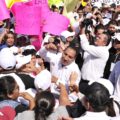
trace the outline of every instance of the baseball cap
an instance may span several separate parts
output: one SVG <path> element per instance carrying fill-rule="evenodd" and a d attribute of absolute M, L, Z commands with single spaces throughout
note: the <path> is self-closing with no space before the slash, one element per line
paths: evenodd
<path fill-rule="evenodd" d="M 51 73 L 46 69 L 42 71 L 35 77 L 34 85 L 35 84 L 36 89 L 40 89 L 39 88 L 43 90 L 47 90 L 51 85 Z"/>
<path fill-rule="evenodd" d="M 0 65 L 3 69 L 8 70 L 13 69 L 16 64 L 16 59 L 11 50 L 9 49 L 11 48 L 3 48 L 0 52 L 0 59 L 1 57 L 0 61 Z"/>
<path fill-rule="evenodd" d="M 29 55 L 25 56 L 23 55 L 17 55 L 16 58 L 17 62 L 16 67 L 16 69 L 19 69 L 23 66 L 31 61 L 31 57 L 33 56 Z"/>
<path fill-rule="evenodd" d="M 67 31 L 63 31 L 61 34 L 61 36 L 65 36 L 63 37 L 67 38 L 75 35 L 75 32 L 70 32 L 66 30 Z"/>

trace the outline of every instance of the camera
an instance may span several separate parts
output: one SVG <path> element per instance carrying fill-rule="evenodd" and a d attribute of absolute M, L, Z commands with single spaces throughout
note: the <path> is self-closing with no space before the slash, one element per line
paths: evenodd
<path fill-rule="evenodd" d="M 90 19 L 84 19 L 83 23 L 82 21 L 82 26 L 84 27 L 93 26 L 93 21 Z"/>
<path fill-rule="evenodd" d="M 53 43 L 53 44 L 57 45 L 60 44 L 60 39 L 57 37 L 55 37 Z"/>
<path fill-rule="evenodd" d="M 48 41 L 49 42 L 45 42 L 44 45 L 46 45 L 50 43 L 52 43 L 57 46 L 59 43 L 60 45 L 60 38 L 55 36 L 56 37 L 50 37 Z"/>

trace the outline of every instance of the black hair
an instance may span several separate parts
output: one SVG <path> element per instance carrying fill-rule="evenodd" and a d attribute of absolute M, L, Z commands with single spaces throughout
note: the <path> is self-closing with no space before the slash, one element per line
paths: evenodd
<path fill-rule="evenodd" d="M 28 55 L 35 55 L 36 57 L 36 50 L 34 49 L 27 49 L 23 51 L 22 54 L 23 55 L 27 56 Z"/>
<path fill-rule="evenodd" d="M 58 8 L 56 5 L 52 5 L 51 8 L 51 9 L 54 13 L 55 9 L 59 9 Z"/>
<path fill-rule="evenodd" d="M 36 99 L 35 104 L 36 102 L 35 113 L 35 120 L 46 120 L 46 119 L 53 111 L 55 104 L 55 99 L 53 94 L 49 91 L 41 91 L 42 92 L 38 92 L 36 95 Z"/>
<path fill-rule="evenodd" d="M 77 48 L 73 45 L 70 45 L 66 48 L 65 48 L 64 52 L 65 51 L 69 48 L 74 50 L 75 52 L 75 58 L 76 58 L 79 52 Z"/>
<path fill-rule="evenodd" d="M 25 36 L 19 36 L 21 37 L 17 38 L 16 42 L 17 40 L 16 45 L 16 46 L 20 47 L 30 45 L 30 40 Z"/>
<path fill-rule="evenodd" d="M 109 99 L 110 95 L 109 92 L 103 85 L 96 82 L 92 83 L 89 87 L 88 86 L 85 92 L 85 95 L 87 99 L 92 107 L 95 113 L 96 112 L 101 112 L 105 110 L 106 109 L 106 105 L 110 98 Z"/>
<path fill-rule="evenodd" d="M 108 24 L 108 26 L 112 24 L 113 25 L 119 26 L 118 25 L 118 24 L 116 20 L 111 20 Z"/>
<path fill-rule="evenodd" d="M 80 53 L 80 52 L 82 49 L 80 43 L 80 38 L 81 37 L 77 36 L 70 42 L 70 46 L 68 47 L 70 47 L 76 51 L 76 57 L 75 61 L 79 68 L 80 70 L 81 68 L 83 63 L 83 59 Z"/>
<path fill-rule="evenodd" d="M 96 24 L 95 31 L 95 35 L 99 29 L 101 29 L 105 30 L 105 26 L 102 24 L 98 24 L 97 26 Z"/>
<path fill-rule="evenodd" d="M 60 15 L 61 13 L 62 15 L 64 8 L 63 6 L 59 6 Z"/>
<path fill-rule="evenodd" d="M 116 4 L 114 3 L 113 2 L 110 6 L 112 7 L 110 8 L 116 8 Z"/>
<path fill-rule="evenodd" d="M 41 58 L 41 56 L 40 55 L 36 55 L 36 58 Z"/>
<path fill-rule="evenodd" d="M 12 94 L 14 89 L 15 89 L 16 83 L 13 77 L 11 76 L 3 76 L 5 77 L 1 77 L 0 80 L 0 101 L 8 99 L 11 99 L 7 96 L 11 94 Z"/>
<path fill-rule="evenodd" d="M 44 63 L 44 67 L 48 69 L 47 70 L 51 71 L 50 70 L 50 63 L 45 61 L 40 55 L 36 55 L 36 58 L 42 58 Z"/>
<path fill-rule="evenodd" d="M 110 94 L 107 88 L 102 85 L 102 84 L 95 82 L 93 83 L 89 86 L 87 88 L 85 91 L 85 95 L 87 99 L 92 107 L 94 111 L 95 112 L 99 112 L 106 111 L 107 115 L 112 117 L 115 116 L 115 111 L 113 105 L 113 100 L 114 99 L 110 98 Z"/>
<path fill-rule="evenodd" d="M 5 39 L 8 39 L 8 36 L 6 35 L 11 34 L 14 36 L 15 39 L 15 34 L 11 31 L 10 31 L 6 34 Z"/>
<path fill-rule="evenodd" d="M 70 43 L 70 47 L 71 47 L 76 50 L 77 55 L 80 51 L 80 39 L 77 35 Z"/>

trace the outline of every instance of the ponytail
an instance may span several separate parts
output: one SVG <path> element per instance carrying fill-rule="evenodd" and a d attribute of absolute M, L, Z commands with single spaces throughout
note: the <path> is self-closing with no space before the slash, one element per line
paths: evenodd
<path fill-rule="evenodd" d="M 47 91 L 40 91 L 42 92 L 38 92 L 36 96 L 36 100 L 35 115 L 35 120 L 46 120 L 49 115 L 53 112 L 53 109 L 55 105 L 55 100 L 54 96 L 51 92 Z"/>
<path fill-rule="evenodd" d="M 108 102 L 106 104 L 107 108 L 106 106 L 106 111 L 107 115 L 112 117 L 116 116 L 116 114 L 114 108 L 113 102 L 113 98 L 110 98 Z"/>
<path fill-rule="evenodd" d="M 37 108 L 36 106 L 35 113 L 35 120 L 46 120 L 46 115 L 44 107 L 43 109 L 42 107 L 37 109 Z"/>

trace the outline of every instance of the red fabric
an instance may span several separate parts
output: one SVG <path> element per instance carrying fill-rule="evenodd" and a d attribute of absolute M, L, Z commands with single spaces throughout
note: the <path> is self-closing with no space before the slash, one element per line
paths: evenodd
<path fill-rule="evenodd" d="M 15 114 L 16 114 L 14 109 L 11 107 L 6 106 L 6 107 L 1 108 L 0 111 L 0 120 L 14 120 Z"/>

